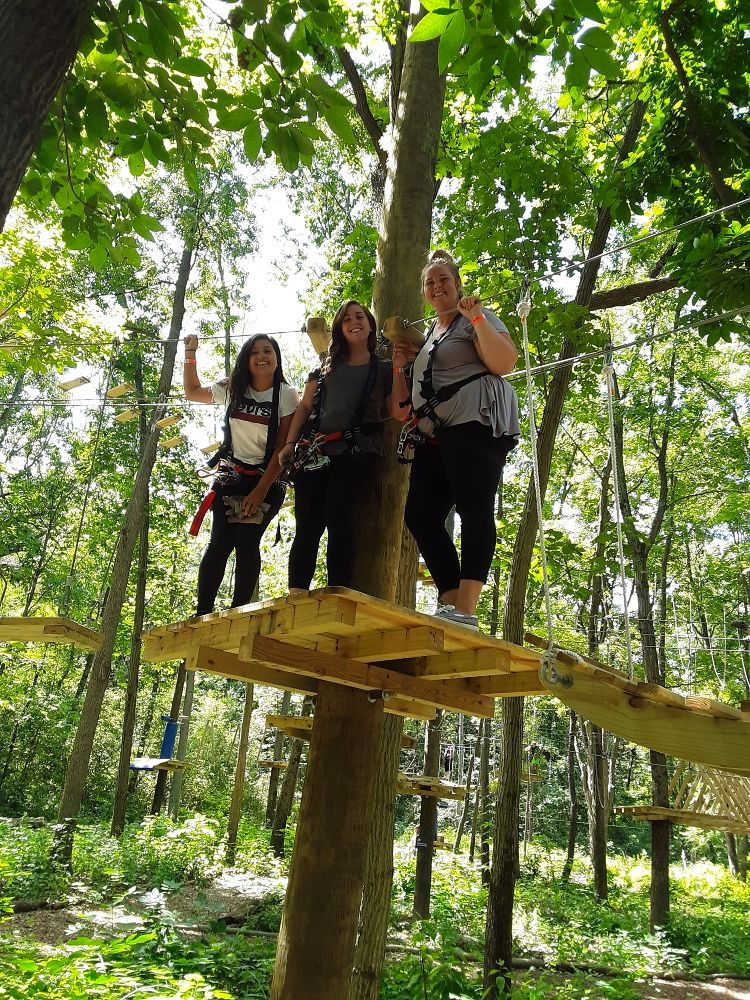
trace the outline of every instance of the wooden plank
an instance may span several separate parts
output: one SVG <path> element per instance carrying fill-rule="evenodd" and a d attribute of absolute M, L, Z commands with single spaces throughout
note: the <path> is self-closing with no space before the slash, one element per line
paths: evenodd
<path fill-rule="evenodd" d="M 96 651 L 101 643 L 101 636 L 97 631 L 65 617 L 19 617 L 0 617 L 0 642 L 23 642 L 45 644 L 70 644 L 87 651 Z"/>
<path fill-rule="evenodd" d="M 750 721 L 727 719 L 699 714 L 630 695 L 628 691 L 602 681 L 603 672 L 585 664 L 566 666 L 558 662 L 554 675 L 544 669 L 541 676 L 548 690 L 571 708 L 600 727 L 640 745 L 657 750 L 674 757 L 750 776 Z"/>
<path fill-rule="evenodd" d="M 285 770 L 288 766 L 287 761 L 277 761 L 266 759 L 257 760 L 257 767 L 260 769 L 268 769 Z"/>
<path fill-rule="evenodd" d="M 742 721 L 746 719 L 746 715 L 737 708 L 714 699 L 691 695 L 685 697 L 686 706 L 690 711 L 708 715 L 718 718 Z"/>
<path fill-rule="evenodd" d="M 547 695 L 548 691 L 540 679 L 538 673 L 529 671 L 525 672 L 514 671 L 513 673 L 448 681 L 446 683 L 462 687 L 475 693 L 493 697 L 512 697 L 532 695 Z"/>
<path fill-rule="evenodd" d="M 397 668 L 415 677 L 443 680 L 451 678 L 489 676 L 508 673 L 512 668 L 511 654 L 505 649 L 480 648 L 447 652 L 412 660 L 406 660 Z"/>
<path fill-rule="evenodd" d="M 283 670 L 366 690 L 385 691 L 431 705 L 446 708 L 466 714 L 492 718 L 495 706 L 491 699 L 468 692 L 457 691 L 438 681 L 423 681 L 389 669 L 329 655 L 296 646 L 264 636 L 254 636 L 243 641 L 240 650 L 240 657 L 273 663 Z"/>
<path fill-rule="evenodd" d="M 265 718 L 266 726 L 280 729 L 285 732 L 292 729 L 304 730 L 308 732 L 312 731 L 313 722 L 313 718 L 308 716 L 291 716 L 267 714 Z"/>
<path fill-rule="evenodd" d="M 738 833 L 750 833 L 750 824 L 740 822 L 729 816 L 713 815 L 685 810 L 680 810 L 663 807 L 645 805 L 643 806 L 619 806 L 614 808 L 614 813 L 629 816 L 634 820 L 647 821 L 658 821 L 666 819 L 677 825 L 692 826 L 702 829 Z"/>
<path fill-rule="evenodd" d="M 426 657 L 442 652 L 445 640 L 444 631 L 439 626 L 413 626 L 413 627 L 382 630 L 361 635 L 321 640 L 315 643 L 315 650 L 347 658 L 369 662 L 381 662 L 403 658 Z"/>
<path fill-rule="evenodd" d="M 180 770 L 186 767 L 187 763 L 181 760 L 160 758 L 140 757 L 133 760 L 129 765 L 131 770 L 156 771 L 173 771 Z"/>
<path fill-rule="evenodd" d="M 436 708 L 424 703 L 404 698 L 391 697 L 384 702 L 384 711 L 388 713 L 414 719 L 425 721 L 430 721 L 436 717 Z"/>
<path fill-rule="evenodd" d="M 307 694 L 317 694 L 317 682 L 313 679 L 300 675 L 291 674 L 270 667 L 266 664 L 250 660 L 240 660 L 237 654 L 209 647 L 201 646 L 196 653 L 187 658 L 186 663 L 188 669 L 204 671 L 235 679 Z"/>
<path fill-rule="evenodd" d="M 647 700 L 673 706 L 677 708 L 684 709 L 688 708 L 685 697 L 676 692 L 657 684 L 643 681 L 636 682 L 636 693 Z"/>
<path fill-rule="evenodd" d="M 409 775 L 401 773 L 398 777 L 396 789 L 399 794 L 413 795 L 459 800 L 465 799 L 466 791 L 465 786 L 442 781 L 438 778 L 419 775 Z"/>

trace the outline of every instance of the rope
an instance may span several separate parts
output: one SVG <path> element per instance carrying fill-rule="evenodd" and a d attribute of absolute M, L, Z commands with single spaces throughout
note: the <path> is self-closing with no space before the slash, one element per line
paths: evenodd
<path fill-rule="evenodd" d="M 632 678 L 634 674 L 632 645 L 629 612 L 629 598 L 627 592 L 622 524 L 622 515 L 620 501 L 620 488 L 618 467 L 615 454 L 614 396 L 615 392 L 613 359 L 611 349 L 605 356 L 605 363 L 603 369 L 606 378 L 607 392 L 607 403 L 611 454 L 612 459 L 613 488 L 615 507 L 615 513 L 621 588 L 622 587 L 628 669 L 628 676 Z"/>
<path fill-rule="evenodd" d="M 538 523 L 540 554 L 542 565 L 549 652 L 553 650 L 553 629 L 549 582 L 545 542 L 545 533 L 538 458 L 537 435 L 534 394 L 532 381 L 527 321 L 531 308 L 531 304 L 528 281 L 526 281 L 516 309 L 522 328 L 522 332 L 529 420 L 530 447 Z"/>

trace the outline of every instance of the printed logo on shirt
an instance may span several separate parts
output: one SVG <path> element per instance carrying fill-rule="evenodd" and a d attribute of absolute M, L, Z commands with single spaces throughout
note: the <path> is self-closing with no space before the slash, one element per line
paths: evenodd
<path fill-rule="evenodd" d="M 269 425 L 272 411 L 272 405 L 271 401 L 263 402 L 256 401 L 255 399 L 246 399 L 243 403 L 239 404 L 234 410 L 231 418 L 265 425 Z"/>

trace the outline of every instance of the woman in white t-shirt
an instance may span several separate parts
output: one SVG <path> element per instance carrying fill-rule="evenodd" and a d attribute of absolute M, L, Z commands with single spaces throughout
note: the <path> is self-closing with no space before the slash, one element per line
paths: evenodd
<path fill-rule="evenodd" d="M 208 497 L 212 512 L 211 536 L 200 565 L 198 579 L 197 614 L 211 613 L 231 552 L 235 551 L 235 575 L 232 608 L 251 602 L 260 573 L 260 541 L 268 525 L 278 512 L 284 498 L 284 489 L 277 481 L 280 471 L 277 455 L 286 442 L 293 414 L 299 402 L 298 394 L 284 379 L 279 345 L 271 336 L 259 334 L 250 338 L 241 348 L 229 378 L 205 387 L 201 385 L 196 368 L 197 337 L 191 334 L 184 339 L 185 353 L 183 380 L 186 398 L 190 401 L 221 404 L 226 407 L 225 438 L 217 458 L 217 474 Z"/>

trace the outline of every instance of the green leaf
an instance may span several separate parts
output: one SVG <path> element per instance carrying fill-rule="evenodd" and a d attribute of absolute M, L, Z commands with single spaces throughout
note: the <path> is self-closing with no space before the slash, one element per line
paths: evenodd
<path fill-rule="evenodd" d="M 612 49 L 614 46 L 614 42 L 610 35 L 602 28 L 597 26 L 586 30 L 578 39 L 578 43 L 585 46 L 591 46 L 597 48 Z"/>
<path fill-rule="evenodd" d="M 195 165 L 190 162 L 185 162 L 183 165 L 183 170 L 186 182 L 191 189 L 192 190 L 197 192 L 200 190 L 200 186 L 197 171 Z"/>
<path fill-rule="evenodd" d="M 299 162 L 299 150 L 293 136 L 288 129 L 280 129 L 273 135 L 273 145 L 284 168 L 290 173 L 297 169 Z"/>
<path fill-rule="evenodd" d="M 247 125 L 243 134 L 243 143 L 246 155 L 251 162 L 256 160 L 260 152 L 262 141 L 262 136 L 259 119 L 253 118 Z"/>
<path fill-rule="evenodd" d="M 605 23 L 605 17 L 601 11 L 596 0 L 572 0 L 574 8 L 584 17 L 599 23 Z"/>
<path fill-rule="evenodd" d="M 253 109 L 243 106 L 239 106 L 226 114 L 217 121 L 217 127 L 224 130 L 231 131 L 238 131 L 247 127 L 252 121 L 257 120 Z"/>
<path fill-rule="evenodd" d="M 161 62 L 168 63 L 177 55 L 178 50 L 170 33 L 165 26 L 163 19 L 156 14 L 151 4 L 143 3 L 143 9 L 148 28 L 151 41 L 155 55 Z"/>
<path fill-rule="evenodd" d="M 570 62 L 565 71 L 566 82 L 568 86 L 582 88 L 587 87 L 590 73 L 589 64 L 578 49 L 574 49 L 572 53 Z"/>
<path fill-rule="evenodd" d="M 439 72 L 443 73 L 459 54 L 466 33 L 466 21 L 463 11 L 459 11 L 451 17 L 445 30 L 440 38 L 438 54 Z"/>
<path fill-rule="evenodd" d="M 341 141 L 348 145 L 355 145 L 357 140 L 354 133 L 346 110 L 337 106 L 330 108 L 324 108 L 324 114 L 325 118 L 332 131 Z"/>
<path fill-rule="evenodd" d="M 108 118 L 105 104 L 102 98 L 94 93 L 89 99 L 84 110 L 84 122 L 89 139 L 96 141 L 101 139 L 108 132 L 109 126 Z"/>
<path fill-rule="evenodd" d="M 438 37 L 445 31 L 453 15 L 445 15 L 433 13 L 428 13 L 419 22 L 409 37 L 409 42 L 421 42 L 430 40 Z"/>
<path fill-rule="evenodd" d="M 201 58 L 193 56 L 182 56 L 173 63 L 173 68 L 178 71 L 194 77 L 205 77 L 211 75 L 213 71 L 212 67 Z"/>
<path fill-rule="evenodd" d="M 89 248 L 89 259 L 93 270 L 97 272 L 101 271 L 106 267 L 108 259 L 108 253 L 105 245 L 98 243 Z"/>
<path fill-rule="evenodd" d="M 610 79 L 617 78 L 621 75 L 622 69 L 619 63 L 607 52 L 601 49 L 593 48 L 586 46 L 581 50 L 584 58 L 591 67 L 602 75 Z"/>
<path fill-rule="evenodd" d="M 144 172 L 145 168 L 145 161 L 143 152 L 139 150 L 128 155 L 128 165 L 131 175 L 135 177 L 141 176 Z"/>

